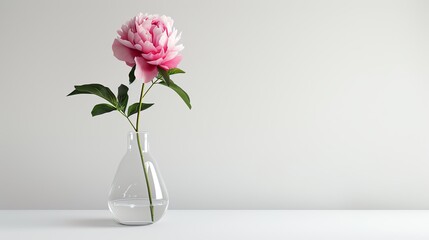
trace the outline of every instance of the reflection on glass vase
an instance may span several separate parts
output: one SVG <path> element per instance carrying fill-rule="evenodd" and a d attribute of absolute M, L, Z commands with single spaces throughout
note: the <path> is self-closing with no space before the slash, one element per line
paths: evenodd
<path fill-rule="evenodd" d="M 168 206 L 169 200 L 167 191 L 165 187 L 164 182 L 158 170 L 157 164 L 149 152 L 149 145 L 147 139 L 147 132 L 130 132 L 128 136 L 128 150 L 120 163 L 110 190 L 108 204 L 110 210 L 118 222 L 125 225 L 145 225 L 154 223 L 160 220 L 166 211 Z"/>

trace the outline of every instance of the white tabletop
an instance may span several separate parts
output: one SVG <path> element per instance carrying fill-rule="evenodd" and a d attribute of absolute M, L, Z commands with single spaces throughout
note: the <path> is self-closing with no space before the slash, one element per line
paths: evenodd
<path fill-rule="evenodd" d="M 100 239 L 131 240 L 135 239 L 144 240 L 148 239 L 153 240 L 161 239 L 170 240 L 182 239 L 191 240 L 195 239 L 202 240 L 220 239 L 224 240 L 233 239 L 293 239 L 299 240 L 306 239 L 353 240 L 386 239 L 393 240 L 402 239 L 406 240 L 423 239 L 429 239 L 429 211 L 314 211 L 310 210 L 302 211 L 273 211 L 259 210 L 253 211 L 227 210 L 169 210 L 164 218 L 158 223 L 147 226 L 125 226 L 115 223 L 112 219 L 109 212 L 104 210 L 51 210 L 13 211 L 0 211 L 0 239 L 36 240 L 41 239 L 72 239 L 76 240 L 87 239 L 96 240 Z"/>

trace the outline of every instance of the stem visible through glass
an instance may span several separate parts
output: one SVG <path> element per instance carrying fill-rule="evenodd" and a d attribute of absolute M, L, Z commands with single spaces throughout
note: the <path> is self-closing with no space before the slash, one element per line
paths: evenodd
<path fill-rule="evenodd" d="M 140 115 L 142 104 L 143 98 L 151 88 L 153 86 L 153 82 L 152 84 L 144 94 L 144 82 L 142 85 L 139 102 L 139 107 L 137 115 L 136 125 L 135 129 L 137 137 L 138 146 L 143 169 L 145 177 L 146 184 L 148 192 L 148 195 L 150 206 L 151 221 L 154 222 L 154 212 L 152 199 L 152 195 L 148 177 L 148 173 L 145 164 L 143 154 L 141 147 L 141 145 L 140 136 L 138 132 L 139 130 L 139 125 Z"/>
<path fill-rule="evenodd" d="M 154 211 L 153 207 L 151 190 L 148 177 L 147 168 L 146 170 L 143 154 L 141 147 L 140 136 L 138 132 L 136 132 L 138 145 L 143 169 L 145 177 L 145 179 L 148 191 L 148 195 L 150 204 L 150 207 L 151 221 L 154 222 Z"/>

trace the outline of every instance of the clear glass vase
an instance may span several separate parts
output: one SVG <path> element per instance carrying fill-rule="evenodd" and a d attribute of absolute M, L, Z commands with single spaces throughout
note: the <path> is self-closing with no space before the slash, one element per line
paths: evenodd
<path fill-rule="evenodd" d="M 149 152 L 149 145 L 147 139 L 148 135 L 147 132 L 130 132 L 128 136 L 128 150 L 120 163 L 110 190 L 108 201 L 108 205 L 110 210 L 118 222 L 125 225 L 145 225 L 154 223 L 160 220 L 166 211 L 169 203 L 168 194 L 163 180 L 160 173 L 156 162 Z"/>

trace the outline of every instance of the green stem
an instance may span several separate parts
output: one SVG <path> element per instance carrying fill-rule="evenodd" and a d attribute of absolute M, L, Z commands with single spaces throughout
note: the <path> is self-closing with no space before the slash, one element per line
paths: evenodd
<path fill-rule="evenodd" d="M 152 82 L 152 83 L 146 91 L 145 93 L 144 90 L 144 84 L 143 82 L 140 94 L 139 107 L 137 115 L 136 126 L 135 128 L 132 124 L 131 124 L 134 128 L 137 133 L 139 129 L 140 117 L 141 110 L 142 104 L 143 99 L 152 87 L 157 83 L 158 83 L 159 79 L 158 77 L 155 82 Z"/>
<path fill-rule="evenodd" d="M 120 111 L 119 111 L 128 121 L 131 125 L 134 130 L 136 131 L 136 128 L 129 118 L 129 117 L 126 116 L 124 112 Z"/>
<path fill-rule="evenodd" d="M 142 83 L 141 91 L 139 101 L 139 106 L 137 114 L 136 124 L 136 128 L 135 129 L 137 133 L 139 129 L 140 111 L 141 113 L 142 102 L 144 95 L 143 96 L 144 90 L 144 83 Z"/>
<path fill-rule="evenodd" d="M 142 149 L 141 147 L 140 136 L 138 132 L 136 132 L 138 145 L 141 159 L 142 164 L 145 177 L 146 185 L 148 190 L 148 194 L 150 206 L 151 221 L 154 222 L 154 211 L 152 199 L 152 195 L 148 177 L 148 173 L 146 168 L 145 165 Z"/>
<path fill-rule="evenodd" d="M 135 130 L 136 132 L 139 150 L 141 160 L 144 173 L 145 177 L 146 184 L 148 192 L 148 195 L 150 206 L 151 221 L 154 222 L 154 212 L 152 199 L 152 195 L 148 177 L 148 173 L 145 164 L 143 154 L 141 147 L 140 137 L 138 132 L 139 130 L 139 125 L 140 115 L 142 104 L 143 98 L 153 85 L 153 83 L 145 93 L 144 92 L 144 82 L 142 85 L 139 102 L 139 107 L 137 117 Z"/>
<path fill-rule="evenodd" d="M 154 85 L 155 84 L 157 83 L 159 79 L 157 79 L 154 83 L 152 80 L 152 83 L 143 95 L 142 97 L 144 98 L 149 91 Z"/>

